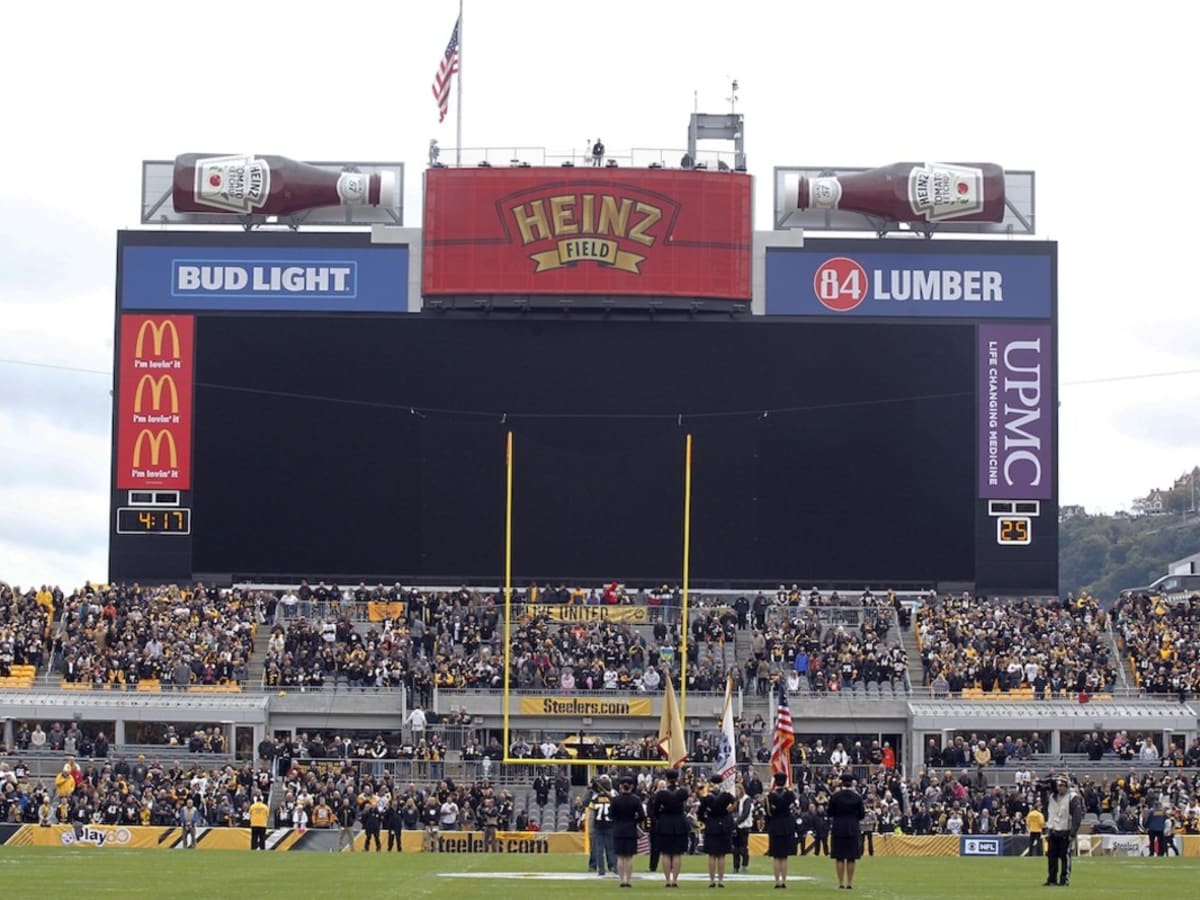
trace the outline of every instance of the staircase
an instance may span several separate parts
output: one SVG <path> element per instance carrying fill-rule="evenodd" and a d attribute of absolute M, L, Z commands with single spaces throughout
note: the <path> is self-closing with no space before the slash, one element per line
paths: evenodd
<path fill-rule="evenodd" d="M 1106 624 L 1107 637 L 1109 645 L 1108 649 L 1113 654 L 1112 658 L 1117 661 L 1118 682 L 1116 686 L 1126 691 L 1135 690 L 1138 685 L 1138 678 L 1131 657 L 1121 649 L 1119 642 L 1112 626 L 1111 617 Z"/>
<path fill-rule="evenodd" d="M 770 722 L 769 696 L 758 696 L 755 691 L 754 680 L 750 678 L 743 687 L 741 715 L 744 720 L 753 721 L 755 715 L 762 715 L 763 719 Z M 736 632 L 733 664 L 743 668 L 752 655 L 752 642 L 753 630 L 749 628 Z"/>
<path fill-rule="evenodd" d="M 907 655 L 907 669 L 909 682 L 911 690 L 911 696 L 915 697 L 928 696 L 928 692 L 923 686 L 923 668 L 916 634 L 915 621 L 913 626 L 908 629 L 901 629 L 896 625 L 889 634 L 898 637 Z"/>
<path fill-rule="evenodd" d="M 251 658 L 248 662 L 246 688 L 252 690 L 257 690 L 262 686 L 265 667 L 265 659 L 271 634 L 269 626 L 263 625 L 258 628 L 255 639 Z"/>

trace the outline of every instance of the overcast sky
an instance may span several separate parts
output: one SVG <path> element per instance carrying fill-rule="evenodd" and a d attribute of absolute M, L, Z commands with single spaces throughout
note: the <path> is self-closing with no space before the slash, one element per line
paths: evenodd
<path fill-rule="evenodd" d="M 581 151 L 586 138 L 602 136 L 611 153 L 635 147 L 683 148 L 695 96 L 703 112 L 727 112 L 730 79 L 737 78 L 750 171 L 757 176 L 756 226 L 770 228 L 772 167 L 799 165 L 881 165 L 903 160 L 984 160 L 1037 172 L 1038 238 L 1059 241 L 1060 501 L 1111 512 L 1200 462 L 1200 314 L 1191 273 L 1200 195 L 1195 176 L 1195 12 L 1188 4 L 1086 5 L 1055 3 L 874 2 L 706 4 L 618 0 L 590 3 L 467 1 L 464 34 L 464 145 Z M 405 224 L 420 224 L 420 178 L 430 137 L 454 147 L 454 110 L 440 127 L 429 85 L 458 13 L 455 0 L 314 6 L 252 1 L 211 6 L 113 1 L 105 4 L 15 4 L 4 12 L 5 51 L 0 57 L 5 136 L 0 150 L 0 581 L 73 585 L 106 577 L 115 232 L 138 224 L 141 161 L 197 151 L 276 153 L 298 159 L 381 159 L 406 161 Z"/>

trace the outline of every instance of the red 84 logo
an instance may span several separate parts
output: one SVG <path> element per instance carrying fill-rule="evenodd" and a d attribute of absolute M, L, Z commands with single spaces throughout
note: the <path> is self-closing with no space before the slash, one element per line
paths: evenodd
<path fill-rule="evenodd" d="M 844 257 L 835 257 L 826 261 L 819 266 L 814 274 L 813 287 L 817 298 L 822 305 L 835 312 L 846 312 L 858 307 L 866 297 L 869 283 L 866 270 L 857 261 Z"/>

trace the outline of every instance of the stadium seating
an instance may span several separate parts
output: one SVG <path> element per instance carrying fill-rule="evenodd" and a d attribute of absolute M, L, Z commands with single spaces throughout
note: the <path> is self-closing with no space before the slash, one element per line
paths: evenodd
<path fill-rule="evenodd" d="M 1200 646 L 1200 597 L 1171 603 L 1140 595 L 1120 598 L 1113 609 L 1114 628 L 1123 651 L 1127 655 L 1138 687 L 1149 694 L 1181 694 L 1187 696 L 1200 696 L 1200 661 L 1196 655 Z"/>
<path fill-rule="evenodd" d="M 1107 631 L 1107 614 L 1093 598 L 1066 603 L 1050 600 L 985 601 L 970 597 L 931 598 L 917 612 L 916 631 L 926 685 L 938 682 L 950 694 L 985 700 L 998 693 L 1006 699 L 1086 694 L 1093 696 L 1110 691 L 1117 681 L 1117 662 L 1111 654 Z"/>

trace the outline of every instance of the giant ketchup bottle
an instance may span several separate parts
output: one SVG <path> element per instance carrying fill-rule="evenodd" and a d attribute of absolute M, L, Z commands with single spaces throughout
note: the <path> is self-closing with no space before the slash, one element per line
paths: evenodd
<path fill-rule="evenodd" d="M 347 205 L 394 207 L 396 200 L 395 174 L 388 172 L 373 174 L 332 171 L 279 156 L 186 154 L 176 157 L 173 178 L 173 201 L 176 212 L 286 215 L 314 208 Z"/>
<path fill-rule="evenodd" d="M 811 178 L 795 175 L 785 175 L 783 209 L 785 214 L 795 210 L 838 210 L 858 212 L 900 222 L 1002 222 L 1005 211 L 1005 179 L 1003 169 L 996 164 L 924 163 L 897 163 L 892 165 L 856 173 Z"/>

